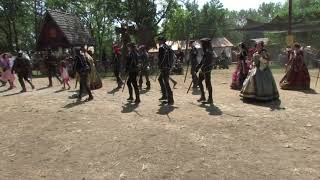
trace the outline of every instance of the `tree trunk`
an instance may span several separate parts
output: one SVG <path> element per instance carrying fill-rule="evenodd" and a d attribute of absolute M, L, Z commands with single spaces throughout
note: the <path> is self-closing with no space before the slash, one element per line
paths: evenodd
<path fill-rule="evenodd" d="M 34 0 L 34 31 L 36 40 L 37 42 L 38 36 L 38 30 L 37 15 L 37 0 Z"/>
<path fill-rule="evenodd" d="M 7 22 L 8 24 L 7 23 L 8 31 L 8 37 L 7 37 L 9 45 L 10 51 L 14 51 L 14 47 L 12 38 L 12 34 L 11 21 L 9 17 L 6 17 Z"/>
<path fill-rule="evenodd" d="M 18 33 L 16 27 L 16 19 L 14 19 L 12 25 L 13 25 L 14 39 L 16 45 L 16 49 L 14 50 L 19 51 L 19 46 L 18 42 L 19 44 L 18 37 Z"/>

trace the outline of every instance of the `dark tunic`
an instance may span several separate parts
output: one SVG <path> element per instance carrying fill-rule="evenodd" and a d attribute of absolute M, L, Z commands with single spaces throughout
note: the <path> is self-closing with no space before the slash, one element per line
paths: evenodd
<path fill-rule="evenodd" d="M 183 52 L 181 51 L 177 53 L 176 56 L 179 61 L 180 59 L 181 64 L 182 63 L 184 62 L 184 58 L 185 56 Z"/>
<path fill-rule="evenodd" d="M 161 45 L 159 49 L 158 62 L 158 66 L 160 70 L 170 70 L 172 67 L 172 62 L 173 64 L 172 59 L 173 61 L 172 57 L 173 53 L 171 49 L 168 45 L 164 44 L 162 45 Z"/>
<path fill-rule="evenodd" d="M 126 72 L 138 72 L 139 68 L 138 67 L 138 55 L 136 51 L 132 51 L 131 53 L 130 51 L 127 57 L 126 68 Z"/>
<path fill-rule="evenodd" d="M 114 71 L 116 71 L 120 72 L 121 66 L 121 54 L 117 53 L 113 53 L 113 65 Z"/>
<path fill-rule="evenodd" d="M 31 69 L 31 64 L 29 60 L 23 57 L 17 57 L 12 68 L 12 71 L 14 71 L 19 75 L 25 77 L 27 77 L 31 75 L 32 67 Z"/>
<path fill-rule="evenodd" d="M 147 52 L 143 52 L 141 53 L 140 53 L 139 57 L 141 66 L 141 70 L 144 71 L 146 71 L 149 66 L 150 68 L 149 55 Z"/>
<path fill-rule="evenodd" d="M 195 70 L 198 64 L 197 55 L 198 57 L 198 52 L 196 48 L 197 47 L 192 46 L 191 50 L 190 51 L 191 70 Z"/>
<path fill-rule="evenodd" d="M 206 73 L 212 70 L 213 66 L 213 50 L 210 50 L 208 49 L 204 51 L 204 53 L 203 57 L 201 61 L 198 65 L 198 69 L 202 69 L 200 70 L 204 73 Z"/>
<path fill-rule="evenodd" d="M 127 86 L 129 91 L 129 95 L 130 95 L 129 99 L 132 99 L 133 97 L 133 90 L 134 89 L 136 97 L 136 101 L 140 101 L 139 91 L 137 81 L 137 77 L 139 69 L 138 64 L 138 55 L 136 51 L 135 50 L 130 52 L 129 53 L 127 57 L 126 66 L 126 72 L 128 73 L 128 77 Z M 133 87 L 133 89 L 131 88 Z"/>

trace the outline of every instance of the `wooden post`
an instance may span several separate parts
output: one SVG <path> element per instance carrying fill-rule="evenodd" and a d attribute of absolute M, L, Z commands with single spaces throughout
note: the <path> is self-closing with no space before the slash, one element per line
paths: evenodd
<path fill-rule="evenodd" d="M 289 10 L 288 15 L 289 18 L 288 23 L 288 27 L 289 25 L 288 30 L 288 34 L 289 36 L 292 35 L 292 0 L 288 0 L 289 2 L 289 8 L 288 12 Z"/>
<path fill-rule="evenodd" d="M 288 33 L 287 40 L 287 44 L 291 46 L 293 45 L 293 40 L 294 42 L 292 32 L 292 0 L 288 0 L 289 7 L 288 10 Z"/>

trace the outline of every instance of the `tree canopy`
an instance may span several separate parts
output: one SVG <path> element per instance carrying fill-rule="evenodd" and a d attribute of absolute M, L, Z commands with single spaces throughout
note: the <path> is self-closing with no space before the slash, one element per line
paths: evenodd
<path fill-rule="evenodd" d="M 110 48 L 112 43 L 119 42 L 119 35 L 115 33 L 115 27 L 123 24 L 135 26 L 135 30 L 131 35 L 133 40 L 138 43 L 153 46 L 155 37 L 160 34 L 166 35 L 168 39 L 175 40 L 179 40 L 192 39 L 204 37 L 226 37 L 235 43 L 242 41 L 246 36 L 242 33 L 230 30 L 245 25 L 247 18 L 262 22 L 268 22 L 277 15 L 284 17 L 288 17 L 288 3 L 281 4 L 277 3 L 262 3 L 258 9 L 253 9 L 237 11 L 231 11 L 223 7 L 223 4 L 218 0 L 210 0 L 200 8 L 196 0 L 86 0 L 9 0 L 0 0 L 0 47 L 1 51 L 13 51 L 18 49 L 29 50 L 34 50 L 37 37 L 41 24 L 41 20 L 43 15 L 47 9 L 65 11 L 77 14 L 96 40 L 96 51 L 98 54 Z M 320 15 L 320 0 L 294 0 L 293 13 L 294 21 L 314 21 L 319 19 Z M 320 35 L 311 32 L 297 35 L 297 40 L 315 44 L 319 46 Z M 280 44 L 285 41 L 285 34 L 264 34 Z"/>

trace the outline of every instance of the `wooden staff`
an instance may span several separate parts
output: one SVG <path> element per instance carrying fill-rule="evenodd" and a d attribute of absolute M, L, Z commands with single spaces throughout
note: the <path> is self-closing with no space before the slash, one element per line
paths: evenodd
<path fill-rule="evenodd" d="M 190 62 L 190 57 L 187 65 L 186 74 L 185 72 L 184 84 L 186 82 L 187 76 L 189 70 Z"/>
<path fill-rule="evenodd" d="M 318 81 L 320 77 L 320 61 L 318 61 L 319 66 L 318 64 L 319 69 L 316 82 L 315 87 L 316 89 L 318 82 Z"/>
<path fill-rule="evenodd" d="M 123 93 L 128 80 L 129 76 L 127 76 L 125 80 L 125 83 L 123 84 L 122 93 Z"/>

